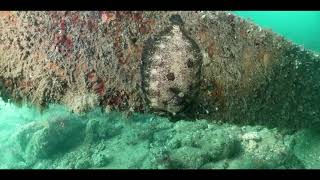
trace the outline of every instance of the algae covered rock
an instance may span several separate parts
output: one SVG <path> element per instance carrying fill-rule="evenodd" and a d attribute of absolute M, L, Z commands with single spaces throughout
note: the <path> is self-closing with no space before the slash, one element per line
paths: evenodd
<path fill-rule="evenodd" d="M 200 168 L 206 164 L 211 162 L 215 162 L 221 159 L 231 158 L 238 154 L 240 149 L 240 144 L 236 134 L 235 130 L 231 131 L 232 128 L 208 124 L 206 121 L 188 122 L 184 121 L 180 121 L 175 124 L 173 128 L 174 130 L 170 138 L 168 138 L 166 143 L 164 144 L 162 152 L 160 151 L 156 152 L 156 160 L 159 164 L 165 168 Z"/>
<path fill-rule="evenodd" d="M 52 102 L 67 105 L 76 112 L 83 112 L 95 106 L 115 110 L 137 112 L 144 112 L 148 109 L 158 112 L 162 112 L 166 115 L 187 113 L 198 119 L 233 121 L 270 122 L 295 126 L 307 124 L 319 118 L 319 72 L 320 62 L 319 55 L 298 46 L 271 31 L 260 27 L 230 12 L 216 11 L 75 11 L 68 12 L 57 11 L 13 11 L 2 14 L 0 24 L 0 38 L 3 43 L 0 44 L 0 80 L 10 99 L 16 102 L 23 100 L 44 106 Z"/>
<path fill-rule="evenodd" d="M 287 138 L 275 129 L 271 129 L 255 127 L 242 127 L 243 132 L 240 136 L 242 148 L 242 156 L 234 161 L 230 162 L 229 168 L 261 168 L 265 169 L 282 168 L 304 168 L 304 166 L 300 160 L 295 156 L 292 150 L 293 148 L 291 143 L 286 142 Z"/>
<path fill-rule="evenodd" d="M 163 169 L 209 169 L 268 168 L 304 168 L 303 164 L 292 151 L 294 143 L 290 142 L 293 136 L 281 134 L 278 129 L 270 129 L 259 126 L 239 126 L 232 124 L 211 123 L 205 120 L 172 122 L 167 118 L 155 116 L 137 115 L 124 119 L 121 113 L 110 113 L 106 114 L 97 112 L 80 117 L 69 115 L 51 118 L 46 121 L 35 121 L 24 126 L 11 137 L 12 149 L 16 150 L 14 155 L 17 161 L 11 164 L 7 163 L 2 167 L 19 168 L 75 168 L 79 169 L 102 168 Z M 305 144 L 301 143 L 297 150 L 301 150 Z"/>
<path fill-rule="evenodd" d="M 90 118 L 87 123 L 85 131 L 85 135 L 86 135 L 85 139 L 86 143 L 94 143 L 99 140 L 104 139 L 108 139 L 120 134 L 123 128 L 123 125 L 118 122 L 119 120 L 116 115 L 120 115 L 116 113 L 111 113 L 107 116 L 98 118 Z"/>
<path fill-rule="evenodd" d="M 70 149 L 78 144 L 83 140 L 84 136 L 84 130 L 85 124 L 79 119 L 75 117 L 69 116 L 64 116 L 60 117 L 55 117 L 51 119 L 44 121 L 38 121 L 30 123 L 23 127 L 12 137 L 16 139 L 16 144 L 20 154 L 26 161 L 31 163 L 38 159 L 42 159 L 49 158 L 55 155 Z"/>
<path fill-rule="evenodd" d="M 303 129 L 297 132 L 294 136 L 294 143 L 295 141 L 294 151 L 295 155 L 304 163 L 306 168 L 318 169 L 320 166 L 320 160 L 319 162 L 320 152 L 319 150 L 320 146 L 320 141 L 319 124 L 316 125 L 315 124 L 312 128 L 304 129 Z"/>
<path fill-rule="evenodd" d="M 203 120 L 193 122 L 181 121 L 175 123 L 171 131 L 166 131 L 168 135 L 165 142 L 155 140 L 150 150 L 154 159 L 155 168 L 210 169 L 234 169 L 245 168 L 249 169 L 300 168 L 304 168 L 304 165 L 293 152 L 293 144 L 288 139 L 292 136 L 282 134 L 276 129 L 269 129 L 258 126 L 243 126 L 243 127 L 227 124 L 209 123 Z"/>
<path fill-rule="evenodd" d="M 74 112 L 78 114 L 83 114 L 92 110 L 98 106 L 99 104 L 99 98 L 96 94 L 92 93 L 88 93 L 78 94 L 75 95 L 69 92 L 66 95 L 64 98 L 65 104 Z"/>

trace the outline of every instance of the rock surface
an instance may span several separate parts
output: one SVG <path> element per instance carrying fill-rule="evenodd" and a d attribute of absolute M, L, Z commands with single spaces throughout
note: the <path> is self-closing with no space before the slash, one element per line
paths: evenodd
<path fill-rule="evenodd" d="M 92 103 L 108 109 L 135 112 L 143 112 L 148 109 L 163 110 L 166 115 L 180 112 L 189 108 L 186 118 L 215 119 L 241 123 L 256 122 L 267 124 L 271 121 L 283 126 L 290 125 L 294 127 L 309 125 L 311 121 L 319 119 L 319 89 L 320 77 L 318 69 L 320 65 L 319 56 L 292 43 L 274 33 L 242 19 L 228 12 L 216 11 L 210 12 L 204 11 L 147 11 L 143 12 L 101 11 L 73 11 L 69 12 L 59 11 L 15 11 L 0 13 L 0 81 L 9 98 L 16 101 L 28 101 L 43 107 L 53 102 L 66 105 L 79 111 L 89 111 Z M 150 53 L 154 59 L 159 57 L 164 60 L 176 59 L 167 64 L 169 68 L 156 68 L 154 79 L 146 80 L 146 84 L 156 86 L 158 80 L 161 91 L 151 92 L 143 92 L 143 78 L 148 69 L 143 69 L 143 51 Z M 90 104 L 81 103 L 75 108 L 71 97 L 85 96 L 78 99 L 87 99 L 88 94 L 99 96 Z M 185 57 L 190 57 L 193 63 L 197 56 L 201 56 L 202 62 L 193 64 L 195 69 L 187 69 L 184 62 L 189 62 Z M 146 46 L 148 39 L 156 39 L 160 40 L 150 44 L 159 53 L 152 53 Z M 193 53 L 189 46 L 192 41 L 197 45 L 200 52 Z M 172 27 L 172 32 L 166 35 L 169 39 L 165 41 L 161 33 Z M 201 65 L 200 79 L 194 75 Z M 165 51 L 160 50 L 161 44 L 166 46 Z M 192 88 L 187 86 L 200 83 Z M 188 99 L 195 98 L 191 104 Z M 179 69 L 172 68 L 179 64 Z M 155 63 L 150 67 L 156 67 Z"/>
<path fill-rule="evenodd" d="M 258 126 L 246 126 L 240 127 L 235 125 L 214 123 L 203 120 L 193 122 L 181 120 L 175 123 L 166 118 L 151 115 L 135 114 L 128 119 L 123 117 L 120 113 L 112 112 L 108 114 L 95 111 L 83 116 L 72 115 L 40 121 L 35 121 L 21 127 L 11 137 L 11 147 L 16 150 L 7 155 L 16 157 L 8 163 L 1 163 L 9 168 L 33 168 L 37 169 L 58 168 L 74 168 L 78 169 L 101 168 L 121 169 L 125 168 L 136 169 L 160 169 L 164 168 L 177 169 L 203 169 L 266 168 L 303 168 L 304 165 L 294 152 L 294 143 L 284 134 L 275 129 L 269 129 Z"/>

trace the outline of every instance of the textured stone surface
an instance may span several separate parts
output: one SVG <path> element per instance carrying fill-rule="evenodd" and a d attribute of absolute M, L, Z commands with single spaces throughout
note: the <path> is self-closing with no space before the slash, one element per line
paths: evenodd
<path fill-rule="evenodd" d="M 216 168 L 222 169 L 245 168 L 303 168 L 305 163 L 300 161 L 297 155 L 293 153 L 293 149 L 301 150 L 302 146 L 309 143 L 299 143 L 296 147 L 294 142 L 295 136 L 282 133 L 276 129 L 271 129 L 260 126 L 239 126 L 226 123 L 220 124 L 204 120 L 171 122 L 168 118 L 146 114 L 135 114 L 128 119 L 121 116 L 120 112 L 103 113 L 97 111 L 81 116 L 69 113 L 59 118 L 43 117 L 42 121 L 36 120 L 15 128 L 16 132 L 9 135 L 3 134 L 6 139 L 0 146 L 1 151 L 7 156 L 0 157 L 0 168 L 33 168 L 37 169 L 68 168 L 111 168 L 150 169 L 169 168 L 173 169 L 190 168 L 194 169 L 203 168 L 207 169 Z M 308 151 L 301 154 L 303 159 L 310 158 Z M 316 155 L 317 142 L 310 150 L 314 151 L 311 155 Z M 295 139 L 299 141 L 306 139 Z"/>
<path fill-rule="evenodd" d="M 168 114 L 174 114 L 189 108 L 188 112 L 195 118 L 218 119 L 240 122 L 244 119 L 266 123 L 273 121 L 281 122 L 295 126 L 317 120 L 320 114 L 319 109 L 320 63 L 318 55 L 297 46 L 270 31 L 265 30 L 228 12 L 158 11 L 135 12 L 109 11 L 76 12 L 52 11 L 21 11 L 17 12 L 2 12 L 0 18 L 0 82 L 10 98 L 17 101 L 26 100 L 42 106 L 52 102 L 69 105 L 73 103 L 64 101 L 70 97 L 81 95 L 85 97 L 91 94 L 97 94 L 97 104 L 110 110 L 133 111 L 144 112 L 147 108 L 163 111 Z M 143 92 L 143 76 L 142 67 L 144 50 L 151 54 L 151 58 L 175 59 L 166 65 L 171 66 L 167 70 L 163 67 L 156 69 L 164 73 L 159 83 L 161 91 L 159 96 L 153 96 L 151 92 Z M 183 38 L 187 37 L 198 46 L 202 58 L 199 85 L 186 93 L 189 85 L 195 80 L 194 71 L 182 66 L 177 69 L 171 69 L 176 63 L 181 65 L 188 61 L 184 57 L 195 58 L 198 54 L 187 47 L 190 41 Z M 160 40 L 151 44 L 157 53 L 148 52 L 146 45 L 148 39 L 156 39 Z M 165 40 L 161 33 L 172 27 L 172 32 L 166 35 L 171 39 Z M 159 75 L 144 82 L 155 85 Z M 169 90 L 171 86 L 180 88 L 181 92 Z M 178 51 L 173 52 L 173 43 L 177 43 Z M 160 44 L 167 45 L 165 51 L 160 50 Z M 191 103 L 186 100 L 194 98 L 196 93 L 196 101 Z M 153 59 L 150 67 L 157 67 Z M 176 35 L 184 31 L 182 38 Z M 83 111 L 91 108 L 78 108 Z M 174 57 L 181 52 L 178 59 Z M 195 63 L 195 68 L 200 64 Z M 148 100 L 153 103 L 144 102 Z"/>
<path fill-rule="evenodd" d="M 76 119 L 75 117 L 66 116 L 64 117 L 54 117 L 47 120 L 36 122 L 29 123 L 28 125 L 22 127 L 17 133 L 12 136 L 16 143 L 14 147 L 18 153 L 14 155 L 19 156 L 28 164 L 33 164 L 35 160 L 42 159 L 46 159 L 56 155 L 57 153 L 62 152 L 68 151 L 69 149 L 82 143 L 84 136 L 83 132 L 85 127 L 85 123 L 80 119 Z"/>

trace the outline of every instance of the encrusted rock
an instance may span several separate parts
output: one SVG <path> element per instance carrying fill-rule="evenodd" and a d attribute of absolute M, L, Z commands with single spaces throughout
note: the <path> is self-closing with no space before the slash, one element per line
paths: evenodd
<path fill-rule="evenodd" d="M 67 106 L 74 112 L 78 114 L 81 114 L 85 112 L 89 111 L 93 109 L 97 106 L 99 105 L 99 98 L 96 94 L 92 93 L 80 94 L 75 95 L 71 93 L 68 93 L 65 98 L 65 100 L 64 100 Z"/>

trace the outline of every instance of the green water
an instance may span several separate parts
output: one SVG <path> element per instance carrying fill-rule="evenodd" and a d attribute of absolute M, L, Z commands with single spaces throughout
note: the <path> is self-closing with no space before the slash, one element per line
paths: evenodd
<path fill-rule="evenodd" d="M 235 11 L 234 13 L 244 18 L 249 19 L 263 27 L 266 28 L 272 29 L 272 31 L 276 32 L 282 35 L 288 39 L 298 44 L 302 45 L 306 48 L 315 51 L 320 52 L 320 11 Z"/>

